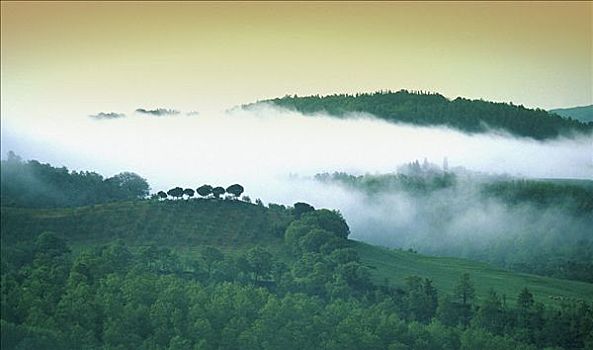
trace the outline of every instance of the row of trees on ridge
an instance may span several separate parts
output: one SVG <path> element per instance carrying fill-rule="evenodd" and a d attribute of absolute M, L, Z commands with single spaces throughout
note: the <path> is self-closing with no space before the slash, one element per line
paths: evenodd
<path fill-rule="evenodd" d="M 160 191 L 156 194 L 157 198 L 162 199 L 167 199 L 169 196 L 173 198 L 181 198 L 185 195 L 188 199 L 193 197 L 196 193 L 200 196 L 204 198 L 214 198 L 218 199 L 226 193 L 230 195 L 234 198 L 239 198 L 244 191 L 244 187 L 239 184 L 235 184 L 231 185 L 226 188 L 219 186 L 214 187 L 207 184 L 205 184 L 194 190 L 191 188 L 187 188 L 175 187 L 171 189 L 166 192 Z"/>

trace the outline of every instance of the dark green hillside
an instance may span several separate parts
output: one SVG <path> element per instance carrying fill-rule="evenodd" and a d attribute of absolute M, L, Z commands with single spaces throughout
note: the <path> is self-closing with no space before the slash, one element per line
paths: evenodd
<path fill-rule="evenodd" d="M 378 283 L 385 283 L 386 279 L 390 283 L 397 286 L 403 286 L 403 282 L 407 276 L 416 275 L 432 279 L 442 292 L 449 293 L 453 292 L 456 280 L 461 272 L 469 272 L 476 283 L 477 294 L 481 298 L 485 298 L 491 288 L 507 296 L 507 302 L 515 303 L 517 294 L 525 285 L 535 294 L 536 300 L 545 304 L 553 304 L 565 298 L 585 299 L 593 300 L 593 284 L 585 282 L 562 280 L 519 273 L 515 273 L 495 268 L 487 264 L 468 260 L 455 258 L 426 256 L 411 252 L 399 250 L 391 250 L 366 244 L 361 242 L 352 242 L 353 246 L 359 253 L 363 262 L 371 269 L 374 280 Z"/>
<path fill-rule="evenodd" d="M 131 246 L 143 246 L 151 244 L 172 248 L 185 255 L 193 255 L 205 245 L 215 246 L 224 251 L 244 251 L 259 244 L 284 255 L 281 248 L 286 228 L 295 216 L 282 206 L 273 205 L 269 208 L 234 200 L 194 200 L 122 202 L 68 209 L 41 209 L 1 208 L 1 226 L 3 249 L 22 242 L 31 242 L 42 232 L 54 232 L 75 247 L 104 244 L 119 238 Z M 479 284 L 478 293 L 483 297 L 490 288 L 501 292 L 513 299 L 524 286 L 535 292 L 538 300 L 546 304 L 558 302 L 556 298 L 592 299 L 593 284 L 568 281 L 523 274 L 517 274 L 503 271 L 485 264 L 462 259 L 431 257 L 405 252 L 393 251 L 353 241 L 353 246 L 359 253 L 364 264 L 370 268 L 371 274 L 381 284 L 386 278 L 395 285 L 402 285 L 407 276 L 416 275 L 431 278 L 442 292 L 450 292 L 458 276 L 469 271 Z"/>
<path fill-rule="evenodd" d="M 195 200 L 175 200 L 161 201 L 151 200 L 120 202 L 75 208 L 55 209 L 37 209 L 1 207 L 2 221 L 0 225 L 2 232 L 2 241 L 7 243 L 33 239 L 41 232 L 50 231 L 69 241 L 83 244 L 92 243 L 105 243 L 119 238 L 132 245 L 155 244 L 178 247 L 187 247 L 211 244 L 226 249 L 248 245 L 257 242 L 268 245 L 278 245 L 281 241 L 285 230 L 293 216 L 281 206 L 264 207 L 236 200 L 195 199 Z"/>
<path fill-rule="evenodd" d="M 539 140 L 554 138 L 561 135 L 567 135 L 577 132 L 589 133 L 593 128 L 593 123 L 586 123 L 569 118 L 565 118 L 541 109 L 530 109 L 512 104 L 491 102 L 480 100 L 471 100 L 459 97 L 452 101 L 437 93 L 419 93 L 402 90 L 397 92 L 385 91 L 352 95 L 342 94 L 323 96 L 316 95 L 303 97 L 291 96 L 261 101 L 257 103 L 269 103 L 282 107 L 296 110 L 305 114 L 324 112 L 341 118 L 351 113 L 368 113 L 390 122 L 429 126 L 445 126 L 471 133 L 481 133 L 493 129 L 499 129 L 517 136 L 533 138 Z"/>
<path fill-rule="evenodd" d="M 336 349 L 534 349 L 548 347 L 581 349 L 591 342 L 593 285 L 511 273 L 461 259 L 432 258 L 411 253 L 397 252 L 347 240 L 349 228 L 339 213 L 298 203 L 292 208 L 259 206 L 234 200 L 208 199 L 186 200 L 141 200 L 65 209 L 1 208 L 2 265 L 0 337 L 2 349 Z"/>
<path fill-rule="evenodd" d="M 593 122 L 593 104 L 588 106 L 584 106 L 569 108 L 562 108 L 550 110 L 550 112 L 556 114 L 565 118 L 570 118 L 582 121 L 583 122 Z"/>

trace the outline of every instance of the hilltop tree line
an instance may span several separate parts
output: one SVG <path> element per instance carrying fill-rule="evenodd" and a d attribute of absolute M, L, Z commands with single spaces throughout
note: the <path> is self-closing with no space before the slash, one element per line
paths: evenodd
<path fill-rule="evenodd" d="M 59 168 L 33 160 L 24 161 L 13 152 L 9 150 L 6 160 L 1 160 L 1 194 L 2 206 L 40 208 L 74 207 L 118 201 L 144 199 L 148 197 L 150 188 L 147 180 L 132 172 L 123 172 L 106 179 L 96 172 L 82 171 L 70 171 L 65 167 Z M 166 191 L 159 191 L 151 197 L 160 199 L 175 198 L 192 198 L 196 194 L 204 198 L 211 198 L 218 199 L 227 194 L 232 198 L 240 198 L 244 191 L 244 187 L 239 184 L 234 184 L 227 187 L 213 186 L 205 184 L 195 189 L 189 188 L 176 187 Z M 250 201 L 250 197 L 244 197 L 245 201 Z"/>
<path fill-rule="evenodd" d="M 219 186 L 214 187 L 208 184 L 204 184 L 195 190 L 191 188 L 174 187 L 166 192 L 162 191 L 157 192 L 153 197 L 155 198 L 164 200 L 170 197 L 175 199 L 179 199 L 184 197 L 188 199 L 192 198 L 196 194 L 204 198 L 211 198 L 218 199 L 226 193 L 235 199 L 239 198 L 244 191 L 244 187 L 239 184 L 235 184 L 231 185 L 226 188 Z M 246 200 L 251 200 L 247 196 Z"/>
<path fill-rule="evenodd" d="M 213 246 L 203 246 L 194 255 L 179 255 L 171 249 L 150 245 L 131 247 L 121 241 L 99 246 L 87 246 L 74 253 L 67 243 L 55 233 L 43 232 L 32 241 L 25 257 L 19 260 L 2 259 L 1 310 L 1 349 L 337 349 L 525 349 L 581 349 L 593 346 L 593 311 L 590 302 L 569 301 L 558 307 L 547 307 L 535 301 L 534 294 L 524 288 L 513 303 L 493 290 L 484 299 L 478 299 L 470 273 L 460 275 L 451 294 L 441 294 L 431 280 L 418 276 L 409 276 L 400 287 L 379 286 L 373 283 L 369 271 L 347 239 L 350 228 L 339 214 L 302 203 L 292 209 L 293 220 L 285 230 L 283 246 L 273 249 L 257 246 L 233 252 L 225 252 Z"/>
<path fill-rule="evenodd" d="M 570 118 L 565 118 L 538 108 L 531 109 L 509 103 L 498 103 L 481 100 L 472 100 L 459 97 L 451 101 L 438 93 L 415 92 L 401 90 L 396 92 L 388 91 L 380 91 L 372 93 L 346 94 L 337 94 L 326 96 L 319 95 L 300 97 L 296 95 L 268 100 L 260 101 L 295 110 L 305 114 L 326 113 L 340 118 L 352 113 L 368 113 L 390 122 L 429 126 L 446 126 L 470 133 L 483 133 L 491 129 L 500 129 L 517 136 L 542 140 L 575 133 L 590 133 L 593 129 L 593 122 L 586 123 Z"/>
<path fill-rule="evenodd" d="M 59 168 L 33 160 L 25 161 L 11 151 L 7 154 L 7 159 L 0 162 L 0 199 L 3 206 L 39 208 L 73 207 L 117 201 L 144 198 L 149 194 L 150 188 L 146 180 L 137 174 L 130 172 L 123 172 L 112 177 L 106 178 L 96 172 L 80 171 L 70 171 L 65 167 Z"/>

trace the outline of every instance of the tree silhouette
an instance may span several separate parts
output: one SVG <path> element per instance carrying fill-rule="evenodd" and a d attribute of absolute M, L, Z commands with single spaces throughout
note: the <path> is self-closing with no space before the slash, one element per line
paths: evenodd
<path fill-rule="evenodd" d="M 176 187 L 172 189 L 171 189 L 168 191 L 167 192 L 168 195 L 175 198 L 180 198 L 183 196 L 184 192 L 182 188 L 180 187 Z"/>
<path fill-rule="evenodd" d="M 195 192 L 194 190 L 190 188 L 187 188 L 183 190 L 183 194 L 187 196 L 188 198 L 188 199 L 194 196 Z"/>
<path fill-rule="evenodd" d="M 534 300 L 533 295 L 527 288 L 523 288 L 518 296 L 517 301 L 517 308 L 522 311 L 524 311 L 530 309 L 534 304 Z"/>
<path fill-rule="evenodd" d="M 464 273 L 456 285 L 454 291 L 455 295 L 461 303 L 463 305 L 470 304 L 473 300 L 475 293 L 475 289 L 471 280 L 469 273 Z"/>
<path fill-rule="evenodd" d="M 159 191 L 157 194 L 157 195 L 159 198 L 164 200 L 165 199 L 168 197 L 167 193 L 166 193 L 163 191 Z"/>
<path fill-rule="evenodd" d="M 227 186 L 226 192 L 232 195 L 236 198 L 239 198 L 240 196 L 244 191 L 244 187 L 238 184 L 234 184 L 228 187 Z"/>
<path fill-rule="evenodd" d="M 214 197 L 218 199 L 219 197 L 225 193 L 225 189 L 223 187 L 217 186 L 219 187 L 214 187 L 212 190 L 212 195 L 213 193 Z"/>
<path fill-rule="evenodd" d="M 253 274 L 254 283 L 257 284 L 261 276 L 262 277 L 266 277 L 271 271 L 273 263 L 273 258 L 272 254 L 265 249 L 258 246 L 249 250 L 246 255 L 247 267 L 249 272 Z"/>
<path fill-rule="evenodd" d="M 196 191 L 200 196 L 205 197 L 206 197 L 212 194 L 212 190 L 213 190 L 212 186 L 206 184 L 197 188 Z"/>
<path fill-rule="evenodd" d="M 106 180 L 109 183 L 113 186 L 119 189 L 119 191 L 123 193 L 125 197 L 130 198 L 142 198 L 147 196 L 149 192 L 150 188 L 147 181 L 143 178 L 137 174 L 132 172 L 122 172 Z"/>
<path fill-rule="evenodd" d="M 294 204 L 294 212 L 297 219 L 301 217 L 301 215 L 307 212 L 310 212 L 315 210 L 316 209 L 312 206 L 306 203 L 300 202 L 298 202 Z"/>
<path fill-rule="evenodd" d="M 464 273 L 461 277 L 457 284 L 455 285 L 454 292 L 455 297 L 460 305 L 461 317 L 463 325 L 466 327 L 468 326 L 472 316 L 472 305 L 475 294 L 475 289 L 472 281 L 471 281 L 469 273 Z"/>

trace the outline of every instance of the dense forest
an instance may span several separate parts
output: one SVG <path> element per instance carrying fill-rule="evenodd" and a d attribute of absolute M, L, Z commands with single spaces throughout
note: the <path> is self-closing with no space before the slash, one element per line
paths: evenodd
<path fill-rule="evenodd" d="M 204 185 L 195 190 L 176 187 L 147 196 L 142 193 L 120 200 L 96 201 L 93 205 L 77 206 L 80 197 L 69 193 L 68 181 L 44 183 L 61 192 L 72 202 L 50 202 L 44 208 L 9 196 L 23 193 L 9 190 L 1 202 L 1 349 L 401 349 L 581 349 L 593 347 L 593 307 L 589 285 L 568 281 L 564 284 L 583 289 L 579 294 L 561 294 L 545 299 L 538 295 L 564 283 L 535 276 L 508 276 L 506 285 L 495 284 L 485 292 L 480 284 L 487 272 L 461 267 L 445 280 L 436 275 L 443 285 L 436 284 L 428 272 L 409 265 L 392 258 L 398 256 L 349 240 L 350 228 L 341 213 L 299 202 L 290 207 L 242 198 L 243 186 L 236 184 L 227 187 Z M 419 178 L 402 182 L 422 195 L 453 186 L 458 180 L 451 176 L 437 181 Z M 377 278 L 386 257 L 399 269 L 411 268 L 415 271 L 397 281 L 394 274 Z M 82 183 L 76 193 L 101 189 L 96 182 Z M 24 167 L 39 164 L 11 158 L 9 166 Z M 79 179 L 79 174 L 63 170 L 58 177 Z M 46 165 L 36 169 L 53 174 L 56 168 Z M 43 187 L 29 187 L 28 197 L 33 199 L 36 190 Z M 508 193 L 496 187 L 487 190 Z"/>
<path fill-rule="evenodd" d="M 2 246 L 3 251 L 17 248 L 19 254 L 2 254 L 2 349 L 245 349 L 529 349 L 549 347 L 575 349 L 592 346 L 593 315 L 590 301 L 566 299 L 560 303 L 545 305 L 536 301 L 532 292 L 524 287 L 509 303 L 506 296 L 492 290 L 483 298 L 477 298 L 471 274 L 459 272 L 452 293 L 441 294 L 430 279 L 412 275 L 405 279 L 402 287 L 381 286 L 372 282 L 369 271 L 347 239 L 349 227 L 338 213 L 327 210 L 316 210 L 308 206 L 281 209 L 290 220 L 282 233 L 265 247 L 258 244 L 261 238 L 233 246 L 195 245 L 195 252 L 182 254 L 163 245 L 126 243 L 127 237 L 100 244 L 82 244 L 74 236 L 73 247 L 59 233 L 45 232 L 9 245 L 7 239 Z M 191 207 L 193 202 L 212 202 L 223 208 L 237 200 L 219 200 L 212 198 L 174 201 L 143 200 L 151 206 L 165 208 Z M 170 243 L 185 244 L 185 240 L 173 234 L 167 238 Z M 2 236 L 12 234 L 11 228 L 4 226 Z M 256 208 L 256 204 L 242 203 Z"/>
<path fill-rule="evenodd" d="M 482 100 L 472 100 L 459 97 L 451 101 L 438 93 L 413 92 L 401 90 L 397 92 L 381 91 L 372 93 L 346 94 L 339 94 L 324 96 L 319 95 L 300 97 L 296 95 L 261 101 L 257 103 L 270 103 L 277 106 L 296 110 L 304 114 L 327 113 L 332 116 L 345 117 L 353 113 L 368 113 L 378 118 L 397 123 L 405 123 L 426 126 L 446 126 L 470 133 L 481 133 L 490 130 L 501 130 L 517 136 L 543 140 L 576 133 L 590 133 L 593 129 L 593 122 L 586 123 L 569 117 L 565 118 L 541 109 L 528 109 L 521 105 L 517 106 L 512 104 L 490 102 Z"/>

